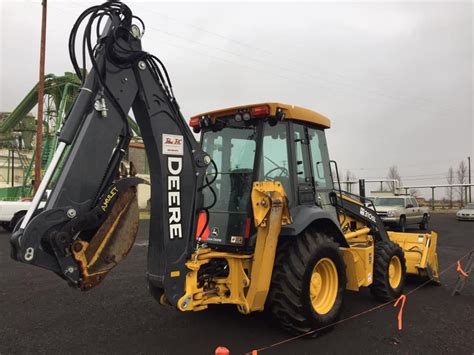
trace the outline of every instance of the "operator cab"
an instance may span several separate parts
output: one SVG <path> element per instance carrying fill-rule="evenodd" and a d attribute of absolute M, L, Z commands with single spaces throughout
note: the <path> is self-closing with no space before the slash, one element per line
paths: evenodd
<path fill-rule="evenodd" d="M 277 181 L 281 182 L 288 197 L 290 209 L 303 205 L 318 205 L 335 213 L 334 207 L 330 204 L 329 193 L 333 188 L 327 145 L 324 130 L 330 127 L 329 119 L 315 112 L 295 106 L 275 103 L 266 103 L 230 108 L 206 113 L 192 117 L 189 123 L 195 133 L 201 133 L 202 149 L 211 157 L 213 162 L 208 168 L 203 190 L 204 204 L 209 213 L 209 224 L 204 228 L 205 213 L 200 214 L 196 237 L 218 248 L 224 249 L 231 247 L 239 249 L 248 245 L 248 241 L 255 233 L 250 198 L 254 181 Z"/>

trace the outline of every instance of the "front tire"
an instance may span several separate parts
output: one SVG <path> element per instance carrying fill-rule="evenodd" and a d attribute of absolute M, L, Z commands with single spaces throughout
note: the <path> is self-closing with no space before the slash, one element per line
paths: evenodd
<path fill-rule="evenodd" d="M 375 254 L 373 270 L 373 282 L 370 288 L 371 293 L 378 299 L 384 302 L 392 300 L 400 296 L 404 290 L 406 268 L 405 259 L 403 251 L 399 245 L 390 241 L 391 242 L 380 242 L 375 245 Z"/>
<path fill-rule="evenodd" d="M 267 302 L 271 313 L 280 323 L 284 329 L 294 334 L 303 334 L 315 329 L 326 326 L 338 320 L 341 312 L 343 300 L 343 292 L 345 288 L 345 265 L 338 245 L 324 233 L 307 230 L 303 234 L 293 238 L 279 248 L 275 262 L 271 286 Z"/>

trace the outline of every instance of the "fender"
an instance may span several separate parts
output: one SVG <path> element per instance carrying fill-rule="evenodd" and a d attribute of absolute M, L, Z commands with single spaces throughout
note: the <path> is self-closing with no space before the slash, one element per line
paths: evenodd
<path fill-rule="evenodd" d="M 347 242 L 336 218 L 332 215 L 318 206 L 312 205 L 301 205 L 293 207 L 290 211 L 290 213 L 293 217 L 293 223 L 290 225 L 282 226 L 281 236 L 294 236 L 298 235 L 306 229 L 311 224 L 317 221 L 322 221 L 333 224 L 338 233 L 334 235 L 335 241 L 342 247 L 349 247 Z"/>

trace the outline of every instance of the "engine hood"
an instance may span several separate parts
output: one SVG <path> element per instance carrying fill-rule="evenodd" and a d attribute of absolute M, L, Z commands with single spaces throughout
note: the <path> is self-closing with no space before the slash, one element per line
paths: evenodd
<path fill-rule="evenodd" d="M 457 214 L 463 214 L 474 215 L 474 209 L 462 209 L 458 211 Z"/>
<path fill-rule="evenodd" d="M 376 206 L 377 213 L 378 212 L 382 212 L 397 211 L 401 210 L 404 208 L 397 206 Z"/>

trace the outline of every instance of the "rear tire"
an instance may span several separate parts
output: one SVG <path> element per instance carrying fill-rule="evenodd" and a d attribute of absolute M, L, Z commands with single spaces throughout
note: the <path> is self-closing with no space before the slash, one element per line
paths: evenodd
<path fill-rule="evenodd" d="M 373 270 L 373 282 L 370 288 L 371 293 L 378 299 L 385 302 L 392 300 L 400 296 L 404 290 L 406 268 L 405 259 L 403 251 L 399 245 L 390 241 L 391 242 L 379 242 L 375 247 L 375 256 Z"/>
<path fill-rule="evenodd" d="M 275 262 L 270 291 L 267 300 L 267 304 L 271 313 L 280 323 L 284 329 L 294 334 L 302 334 L 328 325 L 338 320 L 341 312 L 343 300 L 343 292 L 345 288 L 345 265 L 338 245 L 324 233 L 307 230 L 302 234 L 285 243 L 279 248 Z"/>

